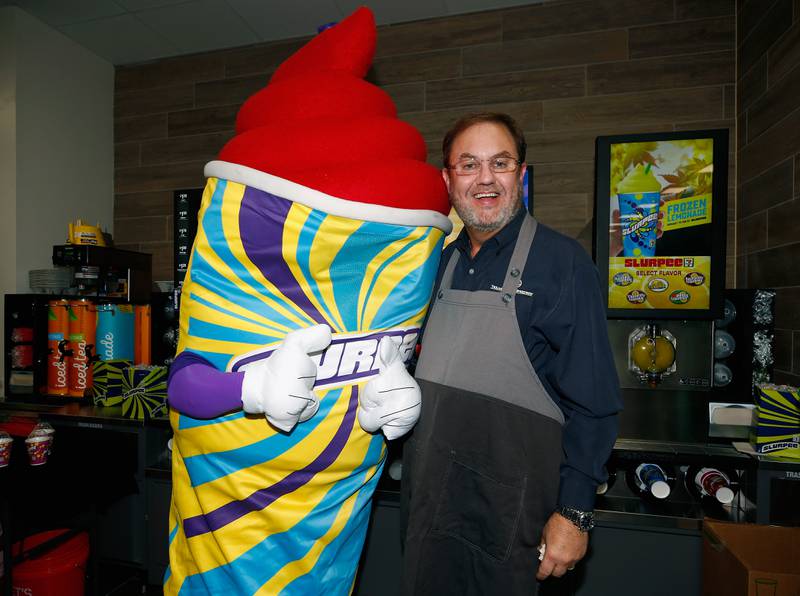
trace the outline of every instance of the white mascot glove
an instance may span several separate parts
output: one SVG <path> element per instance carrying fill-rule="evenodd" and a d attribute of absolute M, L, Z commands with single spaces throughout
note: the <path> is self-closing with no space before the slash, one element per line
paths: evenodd
<path fill-rule="evenodd" d="M 366 384 L 360 398 L 357 415 L 361 428 L 370 433 L 382 429 L 387 439 L 392 440 L 405 434 L 414 426 L 420 416 L 421 406 L 421 391 L 415 380 L 408 372 L 400 356 L 399 347 L 386 335 L 381 341 L 378 348 L 378 355 L 380 366 L 379 375 Z"/>
<path fill-rule="evenodd" d="M 313 390 L 317 372 L 317 366 L 308 355 L 323 350 L 331 343 L 331 331 L 329 326 L 323 324 L 290 332 L 285 337 L 281 345 L 266 359 L 249 366 L 245 371 L 242 387 L 242 400 L 244 412 L 255 414 L 264 414 L 269 422 L 278 429 L 288 432 L 299 422 L 307 421 L 318 411 L 319 401 Z"/>

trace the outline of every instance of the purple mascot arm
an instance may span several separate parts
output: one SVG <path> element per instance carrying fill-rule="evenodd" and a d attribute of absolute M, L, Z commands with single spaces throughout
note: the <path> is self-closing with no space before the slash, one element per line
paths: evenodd
<path fill-rule="evenodd" d="M 194 418 L 209 419 L 242 408 L 241 394 L 244 372 L 229 373 L 218 370 L 207 360 L 199 355 L 188 352 L 181 352 L 171 366 L 168 384 L 168 398 L 170 407 L 181 413 Z"/>

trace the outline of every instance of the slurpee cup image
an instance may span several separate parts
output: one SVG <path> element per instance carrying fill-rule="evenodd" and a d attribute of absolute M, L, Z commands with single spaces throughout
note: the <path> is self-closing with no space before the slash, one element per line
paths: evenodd
<path fill-rule="evenodd" d="M 48 302 L 48 321 L 47 394 L 63 396 L 69 393 L 68 373 L 71 359 L 68 336 L 69 330 L 69 301 L 63 300 L 52 300 Z"/>
<path fill-rule="evenodd" d="M 649 164 L 645 166 L 639 164 L 631 170 L 618 186 L 618 195 L 623 244 L 623 257 L 647 257 L 656 255 L 656 241 L 661 185 L 652 172 Z"/>
<path fill-rule="evenodd" d="M 440 173 L 426 162 L 425 144 L 419 132 L 397 118 L 395 105 L 385 92 L 364 80 L 374 54 L 376 31 L 372 13 L 365 8 L 319 34 L 279 66 L 267 85 L 245 102 L 237 117 L 236 135 L 204 169 L 207 180 L 198 217 L 198 227 L 181 295 L 179 346 L 170 382 L 173 488 L 170 516 L 170 564 L 164 585 L 164 594 L 350 594 L 369 521 L 371 499 L 386 460 L 384 435 L 365 431 L 357 418 L 359 398 L 367 382 L 380 374 L 378 345 L 394 343 L 403 361 L 411 358 L 427 310 L 445 237 L 451 228 L 446 192 Z M 327 348 L 308 351 L 315 370 L 314 394 L 319 408 L 287 429 L 271 424 L 265 416 L 233 409 L 215 417 L 196 415 L 175 406 L 176 376 L 189 367 L 221 382 L 241 378 L 232 402 L 242 408 L 245 379 L 289 343 L 287 334 L 328 326 L 332 337 Z"/>
<path fill-rule="evenodd" d="M 73 351 L 73 355 L 69 369 L 69 396 L 84 397 L 86 390 L 92 386 L 92 366 L 91 359 L 95 352 L 95 340 L 97 321 L 97 313 L 93 304 L 87 299 L 69 301 L 69 339 Z"/>
<path fill-rule="evenodd" d="M 134 360 L 134 350 L 135 322 L 133 306 L 128 304 L 102 304 L 97 307 L 96 353 L 102 361 L 119 360 Z"/>

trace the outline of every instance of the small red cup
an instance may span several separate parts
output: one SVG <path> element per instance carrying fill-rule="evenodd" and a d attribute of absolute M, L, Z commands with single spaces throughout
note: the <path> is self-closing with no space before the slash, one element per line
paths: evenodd
<path fill-rule="evenodd" d="M 11 341 L 16 343 L 23 342 L 32 342 L 34 337 L 33 328 L 29 327 L 17 327 L 12 329 L 11 335 L 10 337 Z"/>
<path fill-rule="evenodd" d="M 11 364 L 12 368 L 19 369 L 30 368 L 33 364 L 33 346 L 25 344 L 26 345 L 16 345 L 11 350 Z"/>

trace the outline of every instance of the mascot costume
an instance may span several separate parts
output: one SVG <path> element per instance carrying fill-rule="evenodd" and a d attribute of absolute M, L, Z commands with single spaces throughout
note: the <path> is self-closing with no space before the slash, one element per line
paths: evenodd
<path fill-rule="evenodd" d="M 246 101 L 237 116 L 236 135 L 205 168 L 207 183 L 198 217 L 198 230 L 181 299 L 180 342 L 169 385 L 173 442 L 173 492 L 169 524 L 169 565 L 164 582 L 165 594 L 346 594 L 352 590 L 369 518 L 371 498 L 385 461 L 385 439 L 400 436 L 414 425 L 420 410 L 419 389 L 403 364 L 412 355 L 432 290 L 444 237 L 450 230 L 446 192 L 439 171 L 426 163 L 426 149 L 420 133 L 396 117 L 396 108 L 387 93 L 363 80 L 374 54 L 376 31 L 372 13 L 363 7 L 336 26 L 322 32 L 280 65 L 265 87 Z"/>

